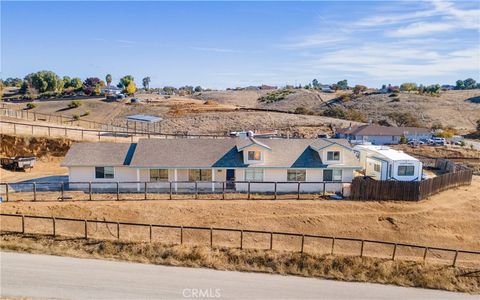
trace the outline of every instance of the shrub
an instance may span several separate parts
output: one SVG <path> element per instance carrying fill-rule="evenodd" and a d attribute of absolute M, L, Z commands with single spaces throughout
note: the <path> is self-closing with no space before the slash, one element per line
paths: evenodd
<path fill-rule="evenodd" d="M 258 99 L 259 102 L 268 103 L 266 104 L 271 103 L 279 101 L 285 99 L 285 97 L 291 94 L 295 93 L 295 92 L 289 89 L 281 89 L 283 90 L 274 91 L 267 94 L 259 98 Z"/>
<path fill-rule="evenodd" d="M 68 104 L 68 108 L 70 108 L 71 109 L 80 107 L 83 104 L 78 100 L 74 100 L 72 101 Z"/>
<path fill-rule="evenodd" d="M 26 109 L 32 109 L 36 107 L 37 105 L 34 103 L 30 102 L 26 104 Z"/>
<path fill-rule="evenodd" d="M 466 145 L 465 141 L 461 140 L 463 141 L 460 141 L 459 145 L 462 147 L 464 147 Z"/>
<path fill-rule="evenodd" d="M 330 108 L 324 111 L 323 114 L 325 116 L 342 119 L 361 122 L 366 122 L 366 118 L 359 112 L 353 109 L 350 109 L 346 110 L 339 107 L 334 107 L 336 108 Z"/>
<path fill-rule="evenodd" d="M 82 117 L 90 115 L 90 111 L 87 111 L 85 112 L 81 115 Z"/>
<path fill-rule="evenodd" d="M 406 144 L 408 142 L 406 137 L 403 135 L 400 137 L 400 144 Z"/>
<path fill-rule="evenodd" d="M 80 116 L 78 115 L 73 115 L 73 120 L 77 121 L 80 120 Z"/>
<path fill-rule="evenodd" d="M 295 114 L 310 115 L 314 115 L 315 113 L 315 112 L 307 108 L 303 107 L 297 107 L 294 112 Z"/>

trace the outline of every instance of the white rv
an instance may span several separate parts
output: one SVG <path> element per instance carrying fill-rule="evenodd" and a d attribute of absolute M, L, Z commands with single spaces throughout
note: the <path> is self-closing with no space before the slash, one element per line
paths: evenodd
<path fill-rule="evenodd" d="M 365 175 L 373 178 L 377 180 L 387 180 L 410 181 L 420 181 L 422 177 L 422 162 L 415 158 L 401 151 L 392 149 L 386 146 L 364 145 L 358 145 L 353 148 L 359 154 L 360 164 L 365 171 Z"/>

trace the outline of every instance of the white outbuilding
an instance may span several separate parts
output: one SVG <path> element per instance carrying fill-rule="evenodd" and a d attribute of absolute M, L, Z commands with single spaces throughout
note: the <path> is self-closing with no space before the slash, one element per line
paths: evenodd
<path fill-rule="evenodd" d="M 419 160 L 407 154 L 402 151 L 396 150 L 386 146 L 366 145 L 358 145 L 353 148 L 359 156 L 360 164 L 364 170 L 366 175 L 378 180 L 418 181 L 420 181 L 422 177 L 422 162 Z"/>

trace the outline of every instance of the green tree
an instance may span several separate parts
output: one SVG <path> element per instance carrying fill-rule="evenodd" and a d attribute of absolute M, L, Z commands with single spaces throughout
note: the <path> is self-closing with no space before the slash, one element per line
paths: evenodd
<path fill-rule="evenodd" d="M 62 79 L 63 83 L 63 88 L 65 89 L 70 88 L 71 80 L 72 79 L 68 76 L 64 76 Z"/>
<path fill-rule="evenodd" d="M 319 87 L 319 83 L 317 79 L 313 79 L 312 81 L 312 85 L 314 88 L 318 88 Z"/>
<path fill-rule="evenodd" d="M 469 78 L 465 80 L 464 81 L 464 88 L 467 89 L 472 89 L 476 88 L 476 81 L 474 79 L 470 78 Z"/>
<path fill-rule="evenodd" d="M 63 86 L 64 84 L 62 79 L 58 75 L 51 71 L 37 71 L 39 72 L 29 74 L 25 77 L 25 81 L 27 81 L 30 85 L 41 93 L 48 92 L 59 92 L 63 90 Z"/>
<path fill-rule="evenodd" d="M 108 86 L 110 86 L 110 85 L 112 81 L 112 76 L 111 74 L 107 74 L 105 78 L 105 80 Z"/>
<path fill-rule="evenodd" d="M 465 88 L 464 83 L 464 81 L 462 80 L 458 80 L 456 81 L 456 85 L 455 89 L 460 90 L 461 90 Z"/>
<path fill-rule="evenodd" d="M 148 90 L 149 89 L 150 77 L 146 76 L 148 77 L 143 78 L 142 81 L 143 86 L 145 90 Z"/>
<path fill-rule="evenodd" d="M 336 85 L 338 89 L 343 90 L 347 90 L 348 88 L 348 83 L 346 79 L 344 80 L 342 80 L 338 82 L 337 83 Z"/>
<path fill-rule="evenodd" d="M 432 85 L 426 86 L 425 89 L 425 93 L 434 94 L 438 94 L 441 90 L 441 86 L 438 84 L 434 84 Z"/>
<path fill-rule="evenodd" d="M 128 86 L 130 82 L 134 82 L 134 77 L 130 75 L 123 76 L 120 80 L 119 84 L 116 86 L 118 87 L 125 90 Z"/>
<path fill-rule="evenodd" d="M 81 79 L 77 77 L 73 78 L 72 78 L 70 82 L 70 87 L 77 91 L 81 90 L 83 88 L 83 84 Z"/>
<path fill-rule="evenodd" d="M 202 92 L 203 90 L 204 89 L 200 86 L 196 86 L 194 90 L 196 92 Z"/>

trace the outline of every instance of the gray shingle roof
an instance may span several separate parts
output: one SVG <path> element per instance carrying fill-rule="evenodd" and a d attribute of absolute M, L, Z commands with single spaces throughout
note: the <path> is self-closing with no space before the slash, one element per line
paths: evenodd
<path fill-rule="evenodd" d="M 277 168 L 320 168 L 325 166 L 316 150 L 335 144 L 341 145 L 351 149 L 347 141 L 342 139 L 246 139 L 232 138 L 230 139 L 142 139 L 136 144 L 106 143 L 84 143 L 74 144 L 67 154 L 62 165 L 67 166 L 116 166 L 127 165 L 131 167 L 148 168 L 152 167 L 161 168 L 243 168 L 254 167 Z M 252 144 L 256 144 L 268 147 L 266 159 L 264 163 L 252 165 L 244 164 L 243 159 L 243 153 L 238 149 Z"/>
<path fill-rule="evenodd" d="M 130 159 L 133 154 L 136 144 L 122 143 L 96 142 L 87 142 L 83 143 L 74 143 L 67 153 L 61 165 L 66 167 L 73 166 L 117 166 L 128 165 Z"/>

